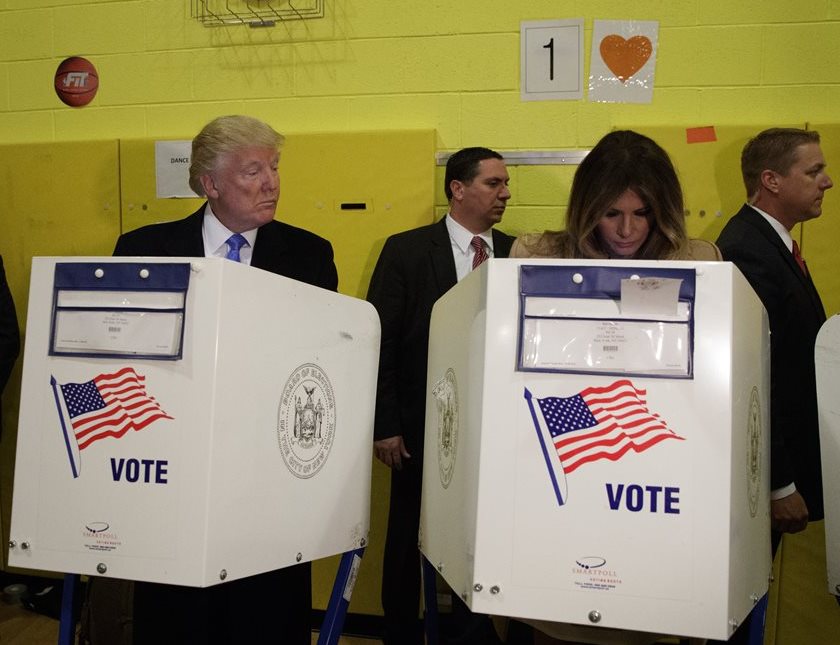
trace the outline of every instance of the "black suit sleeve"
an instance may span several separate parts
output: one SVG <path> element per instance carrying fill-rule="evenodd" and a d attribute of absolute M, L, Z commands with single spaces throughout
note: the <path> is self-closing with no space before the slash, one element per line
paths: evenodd
<path fill-rule="evenodd" d="M 130 239 L 124 234 L 119 236 L 112 254 L 114 256 L 120 256 L 120 257 L 141 255 L 143 254 L 133 251 Z"/>
<path fill-rule="evenodd" d="M 201 229 L 191 230 L 194 224 L 190 220 L 196 216 L 192 215 L 188 220 L 179 220 L 162 224 L 155 224 L 143 227 L 121 234 L 118 238 L 112 255 L 122 257 L 129 256 L 170 257 L 174 255 L 182 255 L 186 257 L 196 257 L 203 254 L 203 245 L 201 241 Z"/>
<path fill-rule="evenodd" d="M 2 260 L 0 256 L 0 394 L 5 387 L 20 350 L 20 340 L 18 323 L 14 303 L 7 282 Z"/>
<path fill-rule="evenodd" d="M 338 278 L 332 246 L 327 240 L 304 230 L 287 227 L 283 231 L 284 235 L 270 237 L 261 230 L 258 235 L 251 263 L 252 267 L 258 268 L 318 287 L 337 292 Z"/>
<path fill-rule="evenodd" d="M 259 228 L 257 235 L 251 261 L 251 266 L 318 287 L 333 291 L 337 290 L 338 278 L 333 249 L 329 241 L 306 230 L 277 221 L 273 221 Z"/>
<path fill-rule="evenodd" d="M 435 224 L 395 235 L 386 241 L 371 278 L 367 298 L 378 311 L 382 330 L 374 434 L 375 441 L 401 435 L 411 455 L 421 454 L 425 424 L 426 383 L 430 319 L 433 306 L 439 297 L 457 282 L 456 271 L 445 221 L 441 220 Z M 507 257 L 514 238 L 493 230 L 495 257 Z"/>
<path fill-rule="evenodd" d="M 402 256 L 392 238 L 385 243 L 372 275 L 367 296 L 367 300 L 374 306 L 379 314 L 381 326 L 381 339 L 376 404 L 374 439 L 379 440 L 404 434 L 401 421 L 399 387 L 400 381 L 400 340 L 404 332 L 404 319 L 407 301 L 405 266 L 401 260 Z"/>
<path fill-rule="evenodd" d="M 321 258 L 320 265 L 317 271 L 317 278 L 311 284 L 336 292 L 338 289 L 338 278 L 337 269 L 334 260 L 334 252 L 332 246 L 328 241 L 324 240 L 324 247 L 318 255 Z"/>
<path fill-rule="evenodd" d="M 494 258 L 508 258 L 515 238 L 514 238 L 495 229 L 492 232 L 494 243 Z"/>
<path fill-rule="evenodd" d="M 800 310 L 792 300 L 780 271 L 778 251 L 770 245 L 758 245 L 752 240 L 735 238 L 718 240 L 724 260 L 733 262 L 745 277 L 767 310 L 771 332 L 771 489 L 776 490 L 795 482 L 796 469 L 793 455 L 800 449 L 795 444 L 802 435 L 800 431 L 803 381 L 808 373 L 813 374 L 813 348 L 809 351 L 798 342 Z M 744 238 L 753 232 L 744 230 Z"/>
<path fill-rule="evenodd" d="M 163 241 L 161 240 L 160 225 L 152 225 L 121 234 L 118 238 L 112 255 L 121 257 L 130 256 L 154 256 L 165 255 Z"/>

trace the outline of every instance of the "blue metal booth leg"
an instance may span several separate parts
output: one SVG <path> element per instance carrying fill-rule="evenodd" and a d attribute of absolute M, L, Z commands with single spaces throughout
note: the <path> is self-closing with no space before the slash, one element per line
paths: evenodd
<path fill-rule="evenodd" d="M 58 642 L 59 645 L 73 645 L 75 638 L 75 631 L 74 600 L 80 578 L 80 574 L 65 574 L 63 587 Z"/>
<path fill-rule="evenodd" d="M 438 645 L 439 626 L 437 598 L 436 575 L 436 570 L 426 557 L 421 555 L 422 567 L 422 580 L 424 595 L 425 610 L 424 615 L 424 626 L 427 645 Z"/>
<path fill-rule="evenodd" d="M 361 561 L 365 548 L 362 548 L 346 552 L 342 556 L 327 609 L 318 639 L 318 645 L 335 645 L 339 640 Z"/>
<path fill-rule="evenodd" d="M 761 598 L 753 609 L 750 615 L 751 616 L 748 639 L 749 645 L 762 645 L 764 639 L 764 635 L 769 592 Z"/>

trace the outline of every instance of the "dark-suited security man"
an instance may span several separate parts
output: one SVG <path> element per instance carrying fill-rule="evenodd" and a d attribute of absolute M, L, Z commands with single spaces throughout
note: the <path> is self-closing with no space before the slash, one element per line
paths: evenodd
<path fill-rule="evenodd" d="M 417 548 L 422 480 L 427 358 L 431 310 L 436 300 L 488 257 L 507 257 L 513 238 L 491 228 L 501 221 L 510 194 L 508 172 L 500 154 L 485 148 L 466 148 L 452 155 L 447 164 L 445 175 L 445 192 L 449 202 L 449 213 L 437 223 L 394 235 L 386 241 L 372 276 L 367 297 L 379 313 L 382 330 L 374 436 L 375 456 L 392 469 L 390 508 L 383 566 L 382 601 L 385 617 L 385 645 L 410 645 L 423 642 L 418 620 L 420 585 L 420 562 Z"/>
<path fill-rule="evenodd" d="M 113 254 L 121 256 L 166 256 L 223 257 L 330 290 L 337 290 L 337 274 L 330 243 L 312 233 L 274 220 L 279 194 L 278 161 L 283 137 L 268 125 L 248 116 L 225 116 L 208 123 L 193 141 L 189 185 L 208 202 L 184 220 L 147 226 L 120 236 Z M 204 589 L 145 583 L 135 584 L 134 629 L 135 643 L 275 643 L 308 644 L 311 639 L 311 571 L 306 563 Z M 272 512 L 257 508 L 254 512 Z"/>
<path fill-rule="evenodd" d="M 817 132 L 777 128 L 761 132 L 747 143 L 742 153 L 742 172 L 749 202 L 725 225 L 717 241 L 724 258 L 735 263 L 757 293 L 768 313 L 771 338 L 771 519 L 774 554 L 783 533 L 795 533 L 805 529 L 809 520 L 823 519 L 823 505 L 814 354 L 816 336 L 826 318 L 822 303 L 790 231 L 795 225 L 820 216 L 824 193 L 834 185 L 827 172 Z"/>

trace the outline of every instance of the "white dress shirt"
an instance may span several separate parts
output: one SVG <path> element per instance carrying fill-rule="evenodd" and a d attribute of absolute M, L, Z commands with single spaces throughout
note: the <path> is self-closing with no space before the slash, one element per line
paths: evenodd
<path fill-rule="evenodd" d="M 202 230 L 203 241 L 205 252 L 205 257 L 226 257 L 229 250 L 227 241 L 234 233 L 225 227 L 216 217 L 208 203 L 205 209 Z M 240 248 L 240 263 L 250 265 L 253 254 L 253 249 L 257 234 L 257 229 L 255 228 L 241 233 L 248 243 Z"/>
<path fill-rule="evenodd" d="M 791 235 L 784 225 L 772 216 L 753 205 L 749 203 L 749 206 L 757 212 L 770 224 L 780 237 L 787 248 L 793 254 L 793 240 Z"/>
<path fill-rule="evenodd" d="M 475 250 L 471 245 L 472 239 L 476 236 L 447 214 L 445 218 L 456 268 L 457 280 L 460 281 L 472 271 L 472 264 L 475 254 Z M 477 235 L 484 240 L 488 259 L 494 257 L 492 229 L 489 229 Z"/>

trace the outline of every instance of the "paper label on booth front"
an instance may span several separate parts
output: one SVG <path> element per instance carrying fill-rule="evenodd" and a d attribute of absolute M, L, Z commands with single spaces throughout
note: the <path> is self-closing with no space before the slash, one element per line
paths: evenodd
<path fill-rule="evenodd" d="M 55 322 L 54 351 L 61 353 L 145 355 L 175 356 L 179 353 L 184 316 L 182 312 L 143 312 L 124 310 L 105 311 L 71 310 L 58 311 Z"/>
<path fill-rule="evenodd" d="M 361 562 L 361 558 L 355 553 L 352 558 L 350 568 L 346 582 L 342 592 L 342 596 L 345 601 L 350 603 L 354 587 L 358 576 L 358 572 Z"/>
<path fill-rule="evenodd" d="M 670 375 L 685 375 L 689 372 L 690 358 L 689 329 L 687 324 L 656 321 L 598 320 L 559 318 L 548 319 L 532 318 L 523 322 L 523 367 L 528 368 L 584 371 L 625 372 Z"/>
<path fill-rule="evenodd" d="M 620 306 L 622 314 L 627 315 L 643 316 L 648 318 L 659 319 L 663 317 L 676 317 L 678 312 L 680 288 L 682 280 L 678 279 L 657 277 L 644 277 L 646 278 L 625 279 L 621 280 L 621 297 Z"/>

